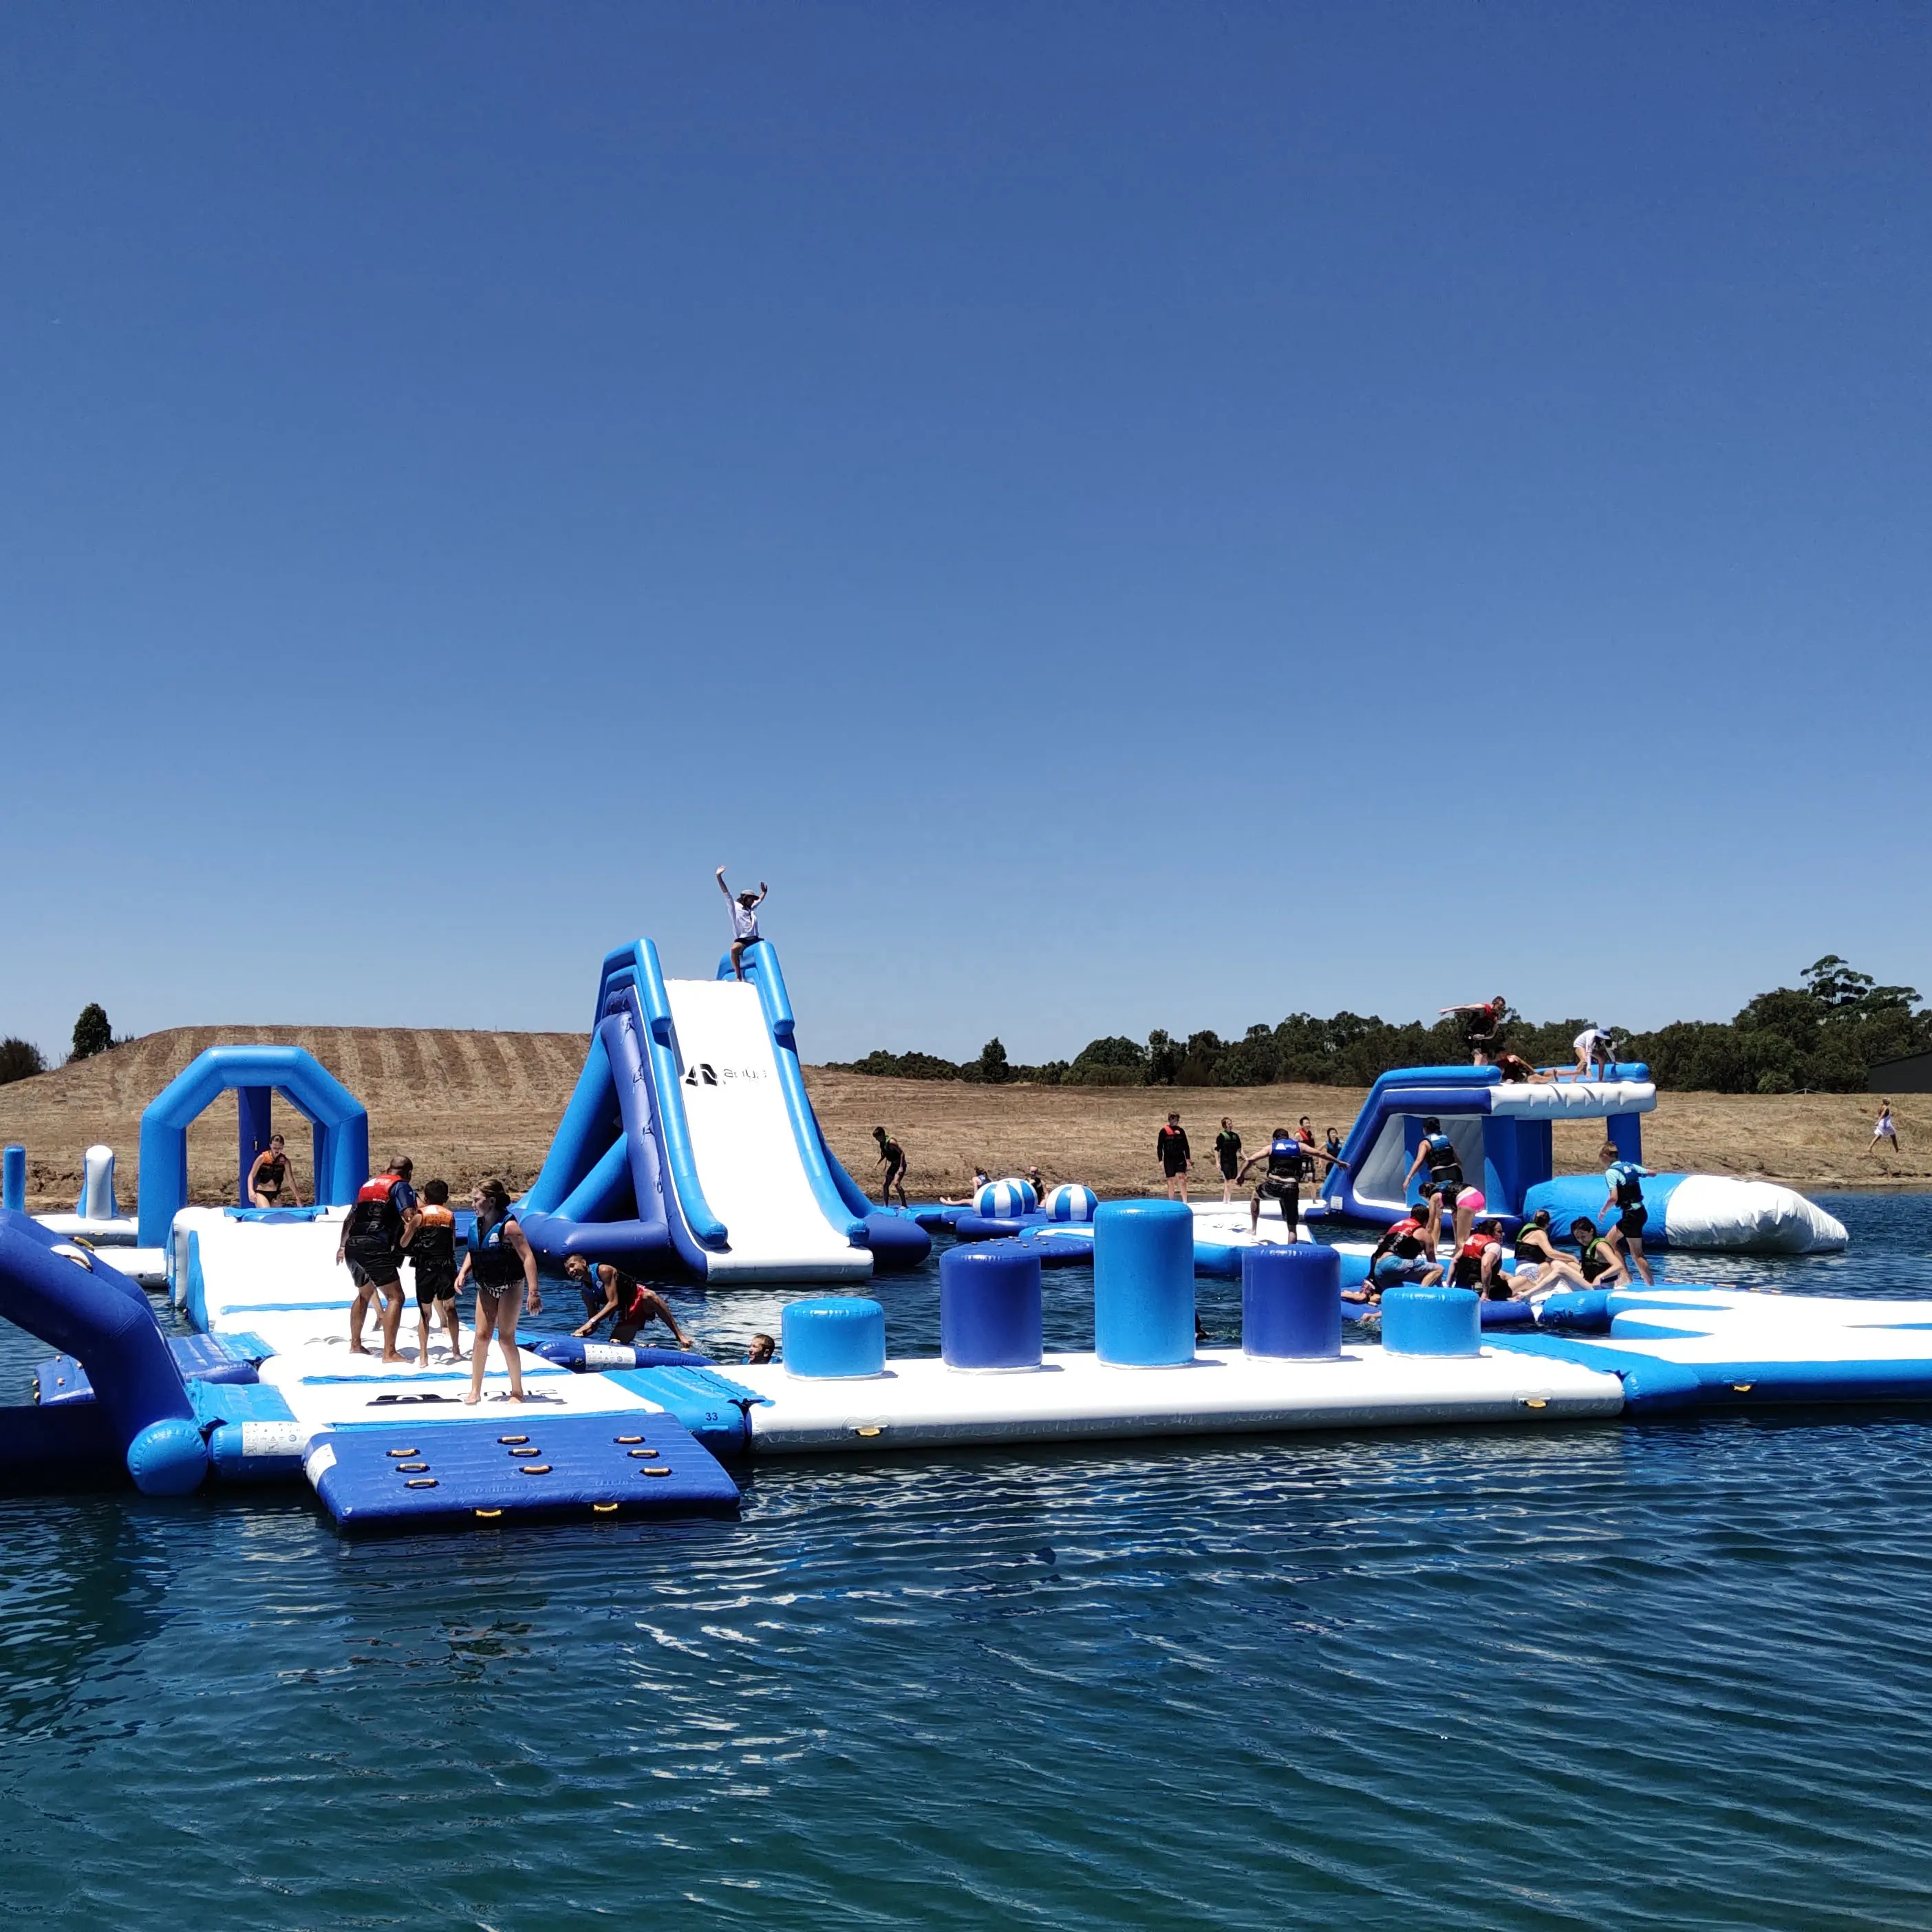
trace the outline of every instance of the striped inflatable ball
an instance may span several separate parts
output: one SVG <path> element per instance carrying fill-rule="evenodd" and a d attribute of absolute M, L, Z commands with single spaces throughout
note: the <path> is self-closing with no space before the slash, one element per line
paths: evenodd
<path fill-rule="evenodd" d="M 1082 1184 L 1066 1184 L 1055 1187 L 1047 1197 L 1046 1208 L 1051 1220 L 1058 1222 L 1088 1222 L 1092 1221 L 1097 1202 L 1094 1192 Z"/>
<path fill-rule="evenodd" d="M 975 1202 L 975 1211 L 981 1216 L 986 1219 L 1011 1220 L 1035 1209 L 1037 1198 L 1031 1186 L 1023 1179 L 1009 1178 L 989 1183 L 980 1190 Z"/>

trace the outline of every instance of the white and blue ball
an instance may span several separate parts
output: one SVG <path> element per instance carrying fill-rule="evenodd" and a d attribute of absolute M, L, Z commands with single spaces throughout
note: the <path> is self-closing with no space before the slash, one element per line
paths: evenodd
<path fill-rule="evenodd" d="M 987 1184 L 980 1190 L 974 1202 L 976 1214 L 986 1219 L 1010 1220 L 1035 1210 L 1038 1198 L 1031 1185 L 1022 1178 L 1011 1178 Z"/>
<path fill-rule="evenodd" d="M 1056 1186 L 1048 1195 L 1046 1205 L 1050 1220 L 1057 1222 L 1091 1222 L 1098 1202 L 1094 1190 L 1081 1184 L 1066 1184 Z"/>

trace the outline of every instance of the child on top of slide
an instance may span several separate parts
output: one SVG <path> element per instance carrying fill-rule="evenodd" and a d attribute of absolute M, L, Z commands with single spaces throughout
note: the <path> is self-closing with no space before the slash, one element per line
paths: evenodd
<path fill-rule="evenodd" d="M 730 951 L 731 962 L 738 980 L 743 981 L 742 955 L 746 947 L 760 939 L 756 910 L 769 891 L 763 880 L 755 894 L 746 890 L 733 896 L 725 881 L 724 866 L 716 868 L 716 879 L 730 907 L 734 935 Z"/>

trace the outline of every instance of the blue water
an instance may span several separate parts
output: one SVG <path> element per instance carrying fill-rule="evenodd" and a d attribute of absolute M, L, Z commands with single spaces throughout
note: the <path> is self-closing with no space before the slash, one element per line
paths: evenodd
<path fill-rule="evenodd" d="M 0 1918 L 34 1925 L 259 1928 L 664 1926 L 1853 1927 L 1932 1925 L 1932 1416 L 1868 1412 L 1442 1434 L 1424 1432 L 764 1467 L 748 1485 L 742 1523 L 656 1530 L 628 1525 L 348 1544 L 298 1492 L 153 1504 L 129 1496 L 0 1505 Z M 1932 1294 L 1932 1197 L 1848 1197 L 1831 1203 L 1854 1233 L 1848 1256 L 1815 1262 L 1673 1264 L 1674 1273 L 1840 1292 Z M 896 1348 L 936 1339 L 932 1272 L 885 1288 Z M 764 1325 L 757 1309 L 688 1297 L 683 1306 L 716 1346 Z M 1082 1340 L 1079 1273 L 1048 1288 L 1061 1340 Z M 10 1393 L 39 1347 L 7 1330 L 0 1355 Z M 1232 1333 L 1235 1294 L 1204 1282 L 1209 1326 Z"/>

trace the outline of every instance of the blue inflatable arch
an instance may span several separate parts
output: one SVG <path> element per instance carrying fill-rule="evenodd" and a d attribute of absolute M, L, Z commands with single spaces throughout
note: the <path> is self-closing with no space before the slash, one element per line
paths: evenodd
<path fill-rule="evenodd" d="M 212 1048 L 203 1052 L 145 1109 L 141 1124 L 138 1196 L 139 1240 L 145 1247 L 165 1245 L 176 1212 L 188 1203 L 187 1132 L 189 1125 L 223 1092 L 238 1095 L 240 1198 L 246 1205 L 245 1183 L 256 1155 L 268 1144 L 271 1095 L 279 1095 L 310 1121 L 313 1130 L 314 1198 L 322 1205 L 350 1203 L 368 1175 L 368 1124 L 366 1111 L 356 1097 L 304 1050 L 286 1046 L 238 1046 Z"/>

